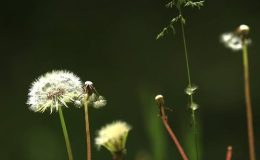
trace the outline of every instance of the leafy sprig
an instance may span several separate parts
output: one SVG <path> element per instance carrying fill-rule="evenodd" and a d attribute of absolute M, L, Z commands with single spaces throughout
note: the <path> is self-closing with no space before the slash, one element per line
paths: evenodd
<path fill-rule="evenodd" d="M 199 9 L 204 5 L 204 1 L 193 2 L 192 0 L 172 0 L 166 4 L 165 7 L 167 8 L 171 8 L 176 7 L 179 11 L 179 15 L 173 18 L 172 19 L 168 25 L 162 29 L 162 31 L 157 35 L 156 40 L 157 40 L 163 37 L 168 33 L 171 31 L 172 31 L 174 35 L 176 32 L 174 27 L 175 23 L 176 23 L 180 20 L 182 24 L 185 24 L 186 21 L 181 12 L 181 8 L 182 6 L 187 7 L 197 8 Z"/>

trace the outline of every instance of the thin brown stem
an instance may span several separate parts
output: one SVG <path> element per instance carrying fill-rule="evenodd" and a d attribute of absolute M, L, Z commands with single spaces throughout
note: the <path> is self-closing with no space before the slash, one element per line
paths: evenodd
<path fill-rule="evenodd" d="M 246 108 L 247 122 L 248 134 L 249 148 L 249 152 L 250 160 L 254 160 L 256 159 L 255 156 L 254 139 L 254 135 L 253 120 L 252 108 L 251 103 L 250 88 L 249 71 L 248 55 L 247 48 L 247 44 L 244 39 L 243 48 L 243 57 L 244 75 L 244 80 L 245 94 Z"/>
<path fill-rule="evenodd" d="M 226 156 L 226 160 L 231 160 L 232 158 L 232 146 L 228 146 L 227 149 Z"/>
<path fill-rule="evenodd" d="M 89 97 L 87 93 L 84 98 L 84 102 L 85 118 L 86 132 L 86 136 L 87 152 L 87 160 L 91 160 L 91 147 L 90 134 L 90 130 L 89 115 L 88 111 L 89 103 L 88 99 Z"/>
<path fill-rule="evenodd" d="M 171 128 L 168 122 L 168 118 L 165 112 L 164 100 L 162 99 L 160 100 L 156 99 L 158 103 L 160 111 L 160 116 L 165 127 L 171 138 L 175 144 L 183 160 L 188 160 L 188 158 L 184 151 L 175 134 Z"/>

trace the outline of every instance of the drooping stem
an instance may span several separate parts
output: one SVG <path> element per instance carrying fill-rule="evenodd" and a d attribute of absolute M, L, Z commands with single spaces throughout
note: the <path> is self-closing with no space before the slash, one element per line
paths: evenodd
<path fill-rule="evenodd" d="M 68 156 L 69 160 L 73 160 L 73 156 L 70 142 L 66 126 L 63 114 L 62 109 L 60 106 L 58 110 L 59 114 L 60 120 L 63 132 L 66 145 Z"/>
<path fill-rule="evenodd" d="M 250 160 L 254 160 L 256 159 L 255 156 L 254 139 L 253 119 L 253 117 L 251 103 L 250 88 L 249 71 L 248 53 L 247 50 L 247 44 L 244 39 L 243 44 L 243 57 L 244 75 L 244 80 L 245 94 L 246 108 L 247 122 L 248 134 L 249 150 Z"/>
<path fill-rule="evenodd" d="M 191 80 L 190 68 L 189 64 L 189 60 L 187 47 L 185 34 L 184 23 L 181 19 L 181 26 L 182 36 L 184 48 L 185 58 L 187 74 L 188 82 L 188 87 L 192 87 Z M 191 108 L 192 112 L 192 122 L 194 138 L 195 151 L 196 155 L 196 160 L 200 159 L 199 158 L 198 145 L 198 138 L 197 129 L 195 113 L 195 109 Z M 191 94 L 189 96 L 190 98 L 190 102 L 189 102 L 191 106 L 194 102 L 193 99 L 193 94 Z M 181 18 L 183 18 L 182 16 L 181 7 L 179 7 L 179 11 L 181 16 Z"/>
<path fill-rule="evenodd" d="M 232 158 L 232 146 L 228 146 L 227 149 L 226 156 L 226 160 L 231 160 Z"/>
<path fill-rule="evenodd" d="M 87 152 L 87 160 L 91 160 L 91 148 L 90 133 L 90 129 L 89 116 L 88 109 L 89 105 L 89 101 L 88 99 L 89 97 L 87 93 L 84 98 L 84 102 L 85 118 L 85 123 L 86 127 L 85 125 L 86 131 L 86 136 Z"/>
<path fill-rule="evenodd" d="M 164 125 L 171 138 L 175 144 L 183 160 L 188 160 L 188 158 L 177 138 L 175 134 L 168 123 L 168 118 L 165 112 L 165 109 L 163 97 L 160 98 L 162 99 L 156 99 L 157 102 L 160 110 L 160 118 L 161 118 Z"/>

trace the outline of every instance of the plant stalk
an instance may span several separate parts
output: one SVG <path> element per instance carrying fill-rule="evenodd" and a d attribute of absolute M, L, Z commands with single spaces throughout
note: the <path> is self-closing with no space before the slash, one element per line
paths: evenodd
<path fill-rule="evenodd" d="M 182 37 L 183 41 L 184 49 L 185 56 L 186 66 L 188 81 L 188 85 L 190 85 L 187 87 L 192 87 L 191 80 L 190 68 L 189 63 L 188 53 L 186 41 L 184 25 L 182 21 L 181 20 L 181 25 Z M 191 109 L 192 111 L 192 122 L 194 138 L 195 151 L 196 155 L 196 160 L 200 159 L 199 158 L 198 145 L 198 137 L 197 130 L 195 110 Z M 193 94 L 191 94 L 190 96 L 189 94 L 190 100 L 190 105 L 194 103 L 193 100 Z M 181 17 L 182 17 L 181 8 L 180 6 L 179 9 Z"/>
<path fill-rule="evenodd" d="M 247 44 L 244 39 L 243 44 L 243 57 L 244 75 L 244 80 L 245 96 L 246 106 L 247 124 L 248 134 L 249 150 L 249 154 L 250 160 L 256 160 L 255 155 L 254 138 L 253 120 L 252 108 L 251 103 L 250 88 L 249 71 L 248 53 L 247 48 Z"/>
<path fill-rule="evenodd" d="M 115 160 L 123 160 L 123 154 L 124 156 L 123 152 L 119 152 L 114 154 L 113 155 L 112 159 Z"/>
<path fill-rule="evenodd" d="M 84 102 L 85 118 L 86 132 L 86 136 L 87 152 L 87 160 L 91 160 L 91 148 L 90 133 L 90 129 L 89 116 L 88 109 L 89 105 L 89 101 L 88 99 L 89 97 L 87 93 L 84 98 Z"/>
<path fill-rule="evenodd" d="M 66 126 L 63 114 L 62 109 L 60 106 L 58 110 L 59 114 L 60 120 L 63 132 L 66 146 L 69 160 L 73 160 L 73 156 L 70 142 Z"/>
<path fill-rule="evenodd" d="M 159 104 L 160 112 L 160 116 L 165 127 L 169 134 L 171 138 L 175 144 L 183 160 L 188 160 L 188 158 L 183 149 L 177 138 L 175 134 L 168 123 L 168 118 L 165 112 L 163 104 Z"/>

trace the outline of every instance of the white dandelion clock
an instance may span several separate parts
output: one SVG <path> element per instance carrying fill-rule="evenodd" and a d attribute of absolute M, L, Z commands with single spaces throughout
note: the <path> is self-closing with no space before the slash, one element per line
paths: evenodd
<path fill-rule="evenodd" d="M 238 51 L 242 50 L 243 46 L 243 43 L 246 43 L 247 45 L 251 44 L 251 40 L 246 38 L 246 37 L 249 32 L 249 27 L 246 25 L 240 25 L 235 31 L 222 34 L 220 38 L 220 41 L 228 48 L 229 48 L 234 51 Z"/>
<path fill-rule="evenodd" d="M 229 32 L 231 33 L 225 33 L 221 35 L 221 42 L 228 48 L 232 49 L 234 51 L 238 51 L 242 49 L 242 42 L 241 38 L 237 35 L 233 34 L 235 33 Z"/>
<path fill-rule="evenodd" d="M 83 90 L 82 89 L 82 83 L 79 78 L 74 74 L 68 71 L 64 71 L 60 70 L 62 71 L 53 71 L 45 74 L 33 82 L 28 95 L 29 97 L 27 103 L 30 107 L 30 109 L 36 112 L 43 112 L 50 108 L 50 110 L 51 114 L 53 110 L 54 110 L 58 111 L 59 107 L 63 106 L 67 107 L 67 103 L 74 102 L 76 101 L 78 97 L 82 94 Z"/>
<path fill-rule="evenodd" d="M 99 148 L 102 146 L 109 150 L 112 154 L 115 154 L 120 152 L 123 153 L 125 152 L 125 146 L 128 135 L 128 133 L 131 129 L 131 128 L 126 122 L 120 121 L 116 121 L 112 123 L 105 126 L 99 130 L 97 136 L 95 140 L 95 142 L 98 148 Z"/>

